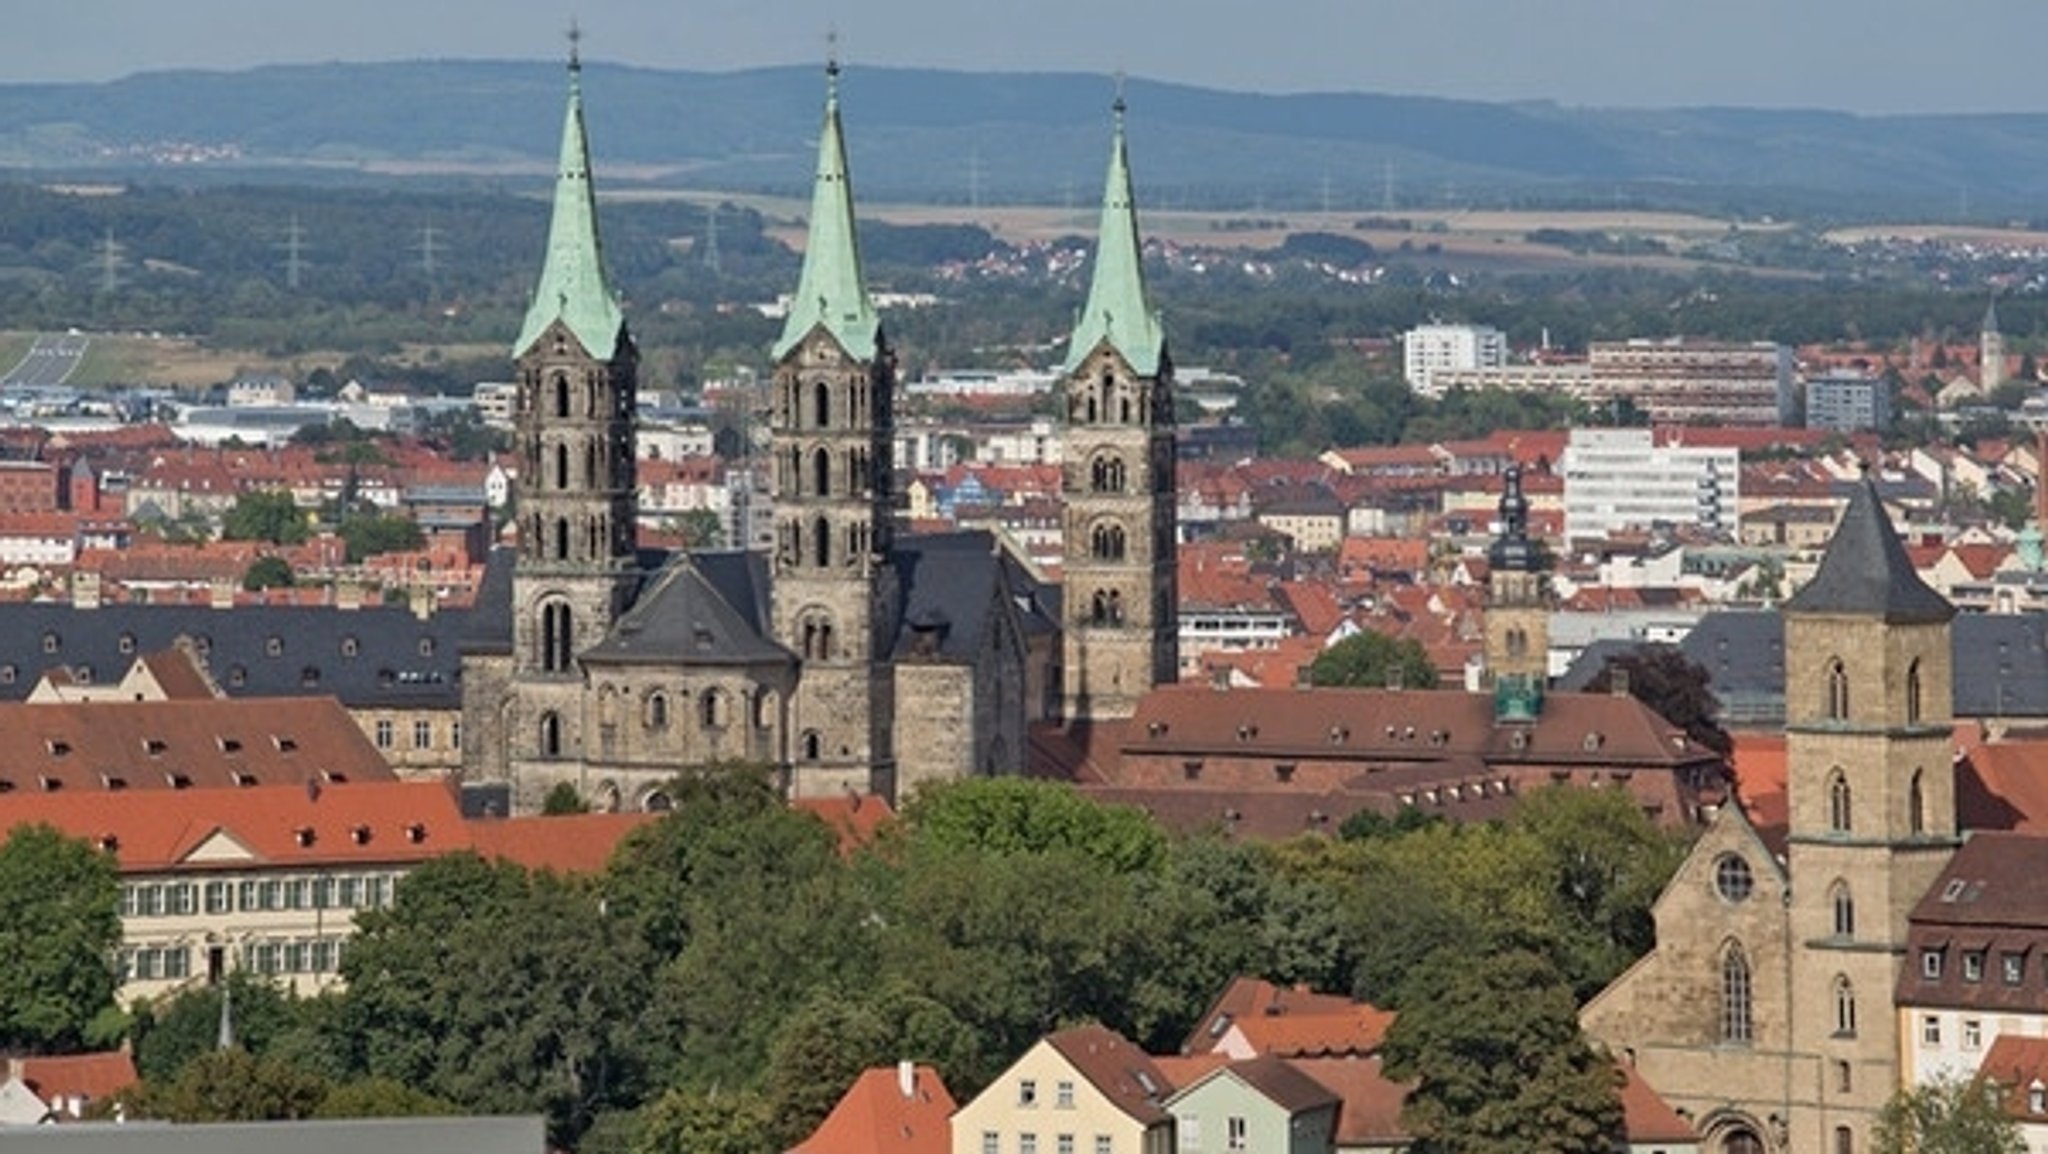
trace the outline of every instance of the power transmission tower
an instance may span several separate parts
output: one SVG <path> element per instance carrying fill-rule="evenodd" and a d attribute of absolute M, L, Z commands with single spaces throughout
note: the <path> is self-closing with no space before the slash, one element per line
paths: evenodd
<path fill-rule="evenodd" d="M 300 288 L 304 263 L 303 255 L 305 234 L 298 217 L 294 213 L 281 246 L 285 252 L 285 261 L 284 265 L 287 289 L 295 291 Z"/>
<path fill-rule="evenodd" d="M 706 206 L 705 248 L 703 262 L 707 269 L 715 275 L 722 275 L 722 259 L 719 247 L 718 216 L 718 206 L 714 203 Z"/>
<path fill-rule="evenodd" d="M 420 238 L 415 247 L 419 254 L 420 268 L 430 283 L 434 280 L 438 269 L 438 259 L 441 249 L 439 242 L 440 230 L 430 224 L 421 227 Z"/>

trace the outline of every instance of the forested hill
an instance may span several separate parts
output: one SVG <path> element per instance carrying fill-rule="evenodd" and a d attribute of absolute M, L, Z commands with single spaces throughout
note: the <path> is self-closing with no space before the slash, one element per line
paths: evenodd
<path fill-rule="evenodd" d="M 1856 116 L 1830 112 L 1720 109 L 1610 110 L 1356 94 L 1258 95 L 1136 80 L 1129 85 L 1134 150 L 1152 202 L 1168 207 L 1385 209 L 1455 205 L 1655 203 L 1743 211 L 1911 212 L 2007 217 L 2033 215 L 2048 180 L 2048 115 Z M 237 72 L 159 72 L 98 84 L 0 85 L 0 164 L 40 172 L 249 173 L 266 169 L 345 173 L 380 167 L 547 166 L 556 151 L 564 76 L 559 62 L 442 62 L 264 66 Z M 864 193 L 929 201 L 1094 199 L 1101 174 L 1111 84 L 1105 77 L 1080 74 L 993 74 L 855 67 L 845 75 L 847 122 Z M 794 66 L 717 74 L 590 65 L 585 76 L 597 162 L 625 176 L 727 190 L 799 191 L 807 180 L 821 94 L 819 69 Z"/>

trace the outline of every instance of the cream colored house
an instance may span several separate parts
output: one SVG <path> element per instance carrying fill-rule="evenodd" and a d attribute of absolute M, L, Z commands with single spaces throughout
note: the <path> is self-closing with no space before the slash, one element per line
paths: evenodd
<path fill-rule="evenodd" d="M 1174 1154 L 1174 1119 L 1162 1103 L 1173 1089 L 1153 1058 L 1132 1042 L 1101 1026 L 1087 1026 L 1062 1031 L 1041 1040 L 952 1117 L 951 1154 Z"/>

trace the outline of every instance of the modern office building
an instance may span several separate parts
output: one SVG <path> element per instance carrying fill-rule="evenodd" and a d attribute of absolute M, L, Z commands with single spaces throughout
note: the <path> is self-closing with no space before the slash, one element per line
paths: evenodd
<path fill-rule="evenodd" d="M 1424 396 L 1440 396 L 1444 389 L 1433 380 L 1437 371 L 1483 370 L 1496 369 L 1506 365 L 1507 341 L 1503 331 L 1488 326 L 1431 324 L 1411 329 L 1403 337 L 1404 376 L 1411 389 Z"/>
<path fill-rule="evenodd" d="M 1736 449 L 1693 446 L 1675 440 L 1660 444 L 1650 429 L 1573 429 L 1564 454 L 1564 498 L 1566 535 L 1571 541 L 1598 540 L 1625 528 L 1651 528 L 1659 524 L 1733 535 L 1739 531 L 1739 454 Z"/>

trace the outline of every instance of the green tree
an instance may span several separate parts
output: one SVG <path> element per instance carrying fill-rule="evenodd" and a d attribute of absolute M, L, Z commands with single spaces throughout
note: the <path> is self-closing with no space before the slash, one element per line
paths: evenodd
<path fill-rule="evenodd" d="M 330 1092 L 328 1081 L 277 1059 L 255 1057 L 238 1047 L 208 1052 L 191 1061 L 166 1085 L 145 1084 L 136 1106 L 142 1116 L 183 1123 L 297 1120 L 313 1117 Z"/>
<path fill-rule="evenodd" d="M 221 984 L 190 987 L 137 1010 L 134 1051 L 138 1072 L 144 1080 L 159 1084 L 171 1082 L 192 1061 L 217 1049 L 223 997 L 232 998 L 231 1018 L 236 1042 L 255 1056 L 265 1056 L 275 1040 L 295 1028 L 298 1021 L 295 1002 L 275 984 L 245 970 L 232 970 Z"/>
<path fill-rule="evenodd" d="M 1596 1051 L 1579 1032 L 1576 1001 L 1559 974 L 1541 957 L 1521 950 L 1477 957 L 1463 951 L 1438 955 L 1431 982 L 1421 985 L 1389 1029 L 1384 1048 L 1385 1073 L 1390 1079 L 1413 1082 L 1401 1118 L 1415 1138 L 1415 1154 L 1611 1154 L 1621 1137 L 1620 1076 L 1612 1060 Z"/>
<path fill-rule="evenodd" d="M 222 520 L 223 539 L 264 541 L 274 544 L 301 544 L 309 538 L 310 533 L 306 519 L 298 509 L 290 492 L 280 489 L 250 491 L 241 494 Z"/>
<path fill-rule="evenodd" d="M 348 1043 L 351 1070 L 400 1082 L 475 1112 L 545 1112 L 556 1142 L 571 1142 L 597 1111 L 637 1102 L 639 1068 L 629 1026 L 645 985 L 641 956 L 627 926 L 608 916 L 594 885 L 458 853 L 429 861 L 400 882 L 393 907 L 358 914 L 358 931 L 341 966 L 349 989 L 338 1010 L 336 1030 Z"/>
<path fill-rule="evenodd" d="M 115 960 L 121 938 L 119 881 L 114 857 L 45 825 L 17 825 L 0 844 L 0 957 L 7 961 L 0 965 L 0 1052 L 63 1053 L 80 1047 L 94 1018 L 113 1006 L 116 983 Z"/>
<path fill-rule="evenodd" d="M 722 546 L 723 530 L 719 516 L 713 509 L 691 509 L 674 519 L 675 529 L 682 538 L 685 547 L 695 549 L 714 549 Z"/>
<path fill-rule="evenodd" d="M 359 563 L 368 557 L 385 553 L 417 550 L 424 545 L 424 535 L 416 522 L 402 515 L 351 514 L 344 517 L 337 531 L 345 542 L 347 559 L 351 564 Z"/>
<path fill-rule="evenodd" d="M 589 806 L 572 782 L 562 781 L 556 783 L 544 797 L 541 811 L 544 816 L 559 816 L 585 813 L 589 811 Z"/>
<path fill-rule="evenodd" d="M 677 1087 L 664 1093 L 643 1111 L 639 1132 L 631 1147 L 632 1154 L 772 1154 L 780 1148 L 774 1138 L 775 1129 L 766 1100 L 756 1091 Z"/>
<path fill-rule="evenodd" d="M 436 1116 L 450 1116 L 463 1113 L 456 1105 L 388 1078 L 366 1078 L 335 1086 L 328 1092 L 314 1112 L 313 1117 L 325 1119 Z"/>
<path fill-rule="evenodd" d="M 2014 1118 L 2006 1112 L 2001 1100 L 2002 1088 L 1988 1079 L 1948 1079 L 1896 1092 L 1882 1111 L 1872 1140 L 1875 1154 L 2025 1154 L 2027 1147 Z"/>
<path fill-rule="evenodd" d="M 949 1009 L 898 983 L 882 991 L 849 993 L 823 986 L 781 1024 L 772 1041 L 762 1083 L 776 1126 L 777 1149 L 789 1149 L 809 1135 L 859 1076 L 868 1069 L 905 1060 L 924 1062 L 944 1071 L 964 1072 L 984 1065 L 975 1035 Z"/>
<path fill-rule="evenodd" d="M 1674 645 L 1652 644 L 1610 657 L 1585 690 L 1590 693 L 1609 693 L 1620 675 L 1626 675 L 1628 692 L 1670 723 L 1684 729 L 1691 740 L 1725 757 L 1733 751 L 1732 739 L 1718 721 L 1719 703 L 1710 691 L 1711 673 Z"/>
<path fill-rule="evenodd" d="M 996 854 L 1037 853 L 1062 850 L 1084 854 L 1120 872 L 1155 869 L 1164 862 L 1169 844 L 1165 834 L 1141 809 L 1098 803 L 1064 783 L 1008 776 L 967 779 L 923 789 L 904 807 L 903 822 L 911 840 L 923 845 Z"/>
<path fill-rule="evenodd" d="M 273 555 L 265 555 L 252 562 L 245 572 L 242 581 L 242 587 L 247 590 L 260 590 L 278 587 L 292 587 L 295 583 L 295 575 L 288 561 L 281 557 Z"/>
<path fill-rule="evenodd" d="M 1323 649 L 1309 668 L 1311 684 L 1321 687 L 1361 687 L 1384 688 L 1397 679 L 1400 686 L 1413 689 L 1431 689 L 1438 685 L 1438 676 L 1435 666 L 1421 645 L 1411 639 L 1396 639 L 1372 630 L 1365 630 Z"/>

